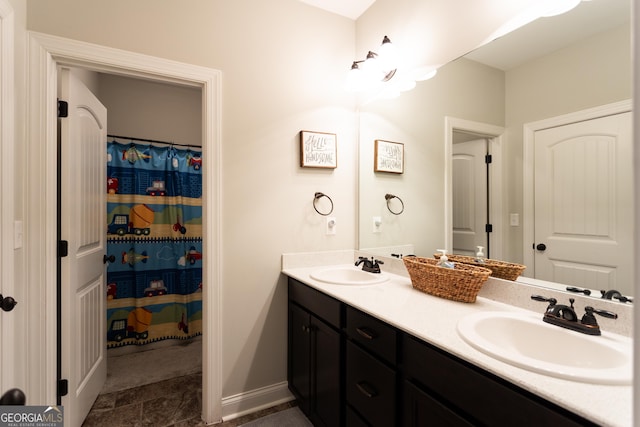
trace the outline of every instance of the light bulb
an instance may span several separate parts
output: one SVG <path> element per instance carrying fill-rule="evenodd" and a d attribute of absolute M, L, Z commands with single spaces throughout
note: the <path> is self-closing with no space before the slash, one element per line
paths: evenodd
<path fill-rule="evenodd" d="M 388 72 L 397 68 L 398 59 L 398 55 L 396 47 L 392 44 L 389 38 L 386 35 L 384 38 L 378 54 L 378 60 L 381 64 L 381 69 Z"/>

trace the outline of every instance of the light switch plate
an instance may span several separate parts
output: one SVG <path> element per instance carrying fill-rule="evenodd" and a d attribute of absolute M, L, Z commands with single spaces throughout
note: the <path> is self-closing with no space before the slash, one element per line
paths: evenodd
<path fill-rule="evenodd" d="M 510 216 L 510 226 L 519 226 L 519 214 L 517 213 L 511 213 Z"/>

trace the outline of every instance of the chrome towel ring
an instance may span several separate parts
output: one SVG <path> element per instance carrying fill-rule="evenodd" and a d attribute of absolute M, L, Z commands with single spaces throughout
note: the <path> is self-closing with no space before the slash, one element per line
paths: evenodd
<path fill-rule="evenodd" d="M 402 200 L 398 196 L 391 194 L 387 193 L 385 196 L 386 204 L 387 202 L 387 207 L 390 212 L 395 215 L 400 215 L 404 210 L 404 204 Z M 399 211 L 394 211 L 391 206 L 391 200 L 394 200 L 392 199 L 397 199 L 400 203 L 401 207 Z"/>
<path fill-rule="evenodd" d="M 334 206 L 333 203 L 332 199 L 327 195 L 321 192 L 316 192 L 314 196 L 313 205 L 314 209 L 317 213 L 321 215 L 326 216 L 330 215 L 333 211 Z M 318 208 L 316 205 L 319 199 L 323 198 L 324 197 L 325 197 L 329 200 L 330 204 L 330 209 L 328 212 L 324 213 L 318 210 Z"/>

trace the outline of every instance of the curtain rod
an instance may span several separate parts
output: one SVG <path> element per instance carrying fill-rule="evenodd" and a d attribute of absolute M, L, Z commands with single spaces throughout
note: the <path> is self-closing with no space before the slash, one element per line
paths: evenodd
<path fill-rule="evenodd" d="M 135 137 L 123 136 L 108 134 L 107 137 L 133 140 L 143 142 L 155 143 L 159 143 L 168 145 L 184 147 L 191 147 L 195 148 L 202 149 L 202 147 L 197 145 L 183 144 L 176 143 L 150 139 L 139 138 Z"/>

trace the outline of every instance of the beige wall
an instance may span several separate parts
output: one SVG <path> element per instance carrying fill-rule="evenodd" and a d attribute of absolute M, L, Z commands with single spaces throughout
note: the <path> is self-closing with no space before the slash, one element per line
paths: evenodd
<path fill-rule="evenodd" d="M 286 381 L 286 282 L 280 273 L 280 253 L 317 250 L 348 249 L 355 247 L 356 138 L 357 134 L 353 97 L 341 90 L 345 67 L 353 58 L 354 22 L 293 0 L 195 0 L 186 2 L 175 0 L 106 1 L 96 0 L 29 0 L 28 5 L 28 28 L 32 30 L 222 70 L 222 265 L 223 397 Z M 337 133 L 339 167 L 334 170 L 301 169 L 298 165 L 298 132 L 303 129 Z M 316 190 L 330 195 L 334 201 L 338 227 L 336 236 L 324 235 L 324 219 L 313 211 L 312 200 Z"/>
<path fill-rule="evenodd" d="M 108 134 L 157 140 L 182 144 L 200 146 L 202 142 L 202 106 L 201 90 L 197 88 L 160 83 L 151 81 L 99 73 L 97 95 L 108 111 Z"/>

